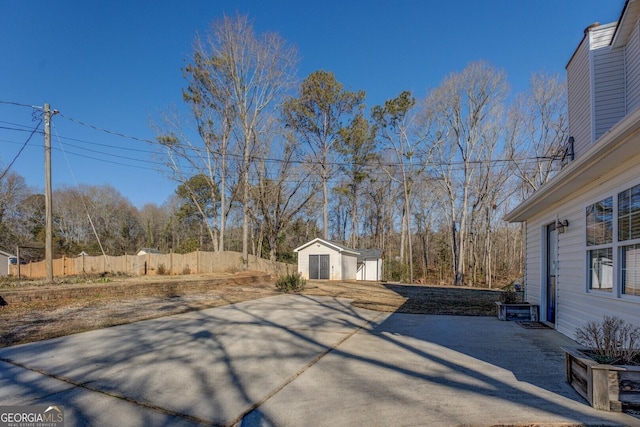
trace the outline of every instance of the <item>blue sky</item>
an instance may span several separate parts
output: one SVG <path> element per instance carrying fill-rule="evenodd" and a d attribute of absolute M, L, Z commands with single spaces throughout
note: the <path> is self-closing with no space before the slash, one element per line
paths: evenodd
<path fill-rule="evenodd" d="M 367 106 L 377 105 L 407 89 L 420 99 L 449 73 L 462 70 L 470 61 L 485 60 L 506 71 L 514 92 L 525 91 L 532 72 L 564 73 L 565 66 L 589 24 L 617 21 L 625 0 L 462 0 L 458 1 L 406 0 L 332 0 L 312 1 L 288 0 L 211 0 L 165 1 L 110 0 L 30 1 L 0 0 L 0 165 L 2 170 L 18 155 L 33 126 L 31 108 L 1 103 L 6 101 L 39 106 L 48 103 L 64 115 L 53 117 L 53 189 L 79 184 L 112 185 L 139 208 L 148 202 L 163 204 L 177 186 L 158 171 L 149 144 L 100 131 L 78 124 L 77 120 L 107 130 L 150 140 L 155 136 L 148 123 L 171 105 L 182 107 L 181 89 L 184 85 L 181 69 L 187 63 L 196 34 L 205 32 L 209 23 L 223 15 L 248 14 L 257 32 L 274 31 L 296 46 L 300 52 L 299 79 L 318 69 L 331 70 L 347 89 L 367 91 Z M 42 135 L 34 135 L 12 166 L 36 192 L 44 188 Z"/>

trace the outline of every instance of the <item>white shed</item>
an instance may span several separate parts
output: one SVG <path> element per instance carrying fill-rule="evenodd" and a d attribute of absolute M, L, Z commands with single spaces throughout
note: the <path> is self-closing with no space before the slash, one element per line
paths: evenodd
<path fill-rule="evenodd" d="M 0 251 L 0 276 L 6 276 L 9 274 L 10 268 L 11 259 L 13 259 L 17 258 L 13 255 L 9 253 L 2 251 Z"/>
<path fill-rule="evenodd" d="M 295 249 L 294 252 L 298 253 L 298 271 L 304 278 L 314 280 L 318 279 L 325 280 L 356 280 L 358 251 L 346 247 L 337 243 L 325 240 L 320 238 L 317 238 Z"/>
<path fill-rule="evenodd" d="M 138 251 L 137 256 L 140 256 L 150 254 L 162 254 L 162 252 L 157 249 L 153 248 L 142 248 Z"/>
<path fill-rule="evenodd" d="M 365 250 L 357 250 L 360 254 L 357 259 L 357 272 L 356 279 L 364 281 L 382 281 L 382 249 L 367 249 Z"/>

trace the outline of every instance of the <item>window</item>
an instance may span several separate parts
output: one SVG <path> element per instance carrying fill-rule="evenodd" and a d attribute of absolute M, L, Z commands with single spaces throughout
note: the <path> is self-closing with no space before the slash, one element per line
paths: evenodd
<path fill-rule="evenodd" d="M 625 244 L 620 246 L 621 269 L 621 285 L 623 294 L 632 295 L 640 295 L 640 186 L 639 184 L 618 194 L 618 241 Z"/>
<path fill-rule="evenodd" d="M 640 244 L 634 244 L 636 245 L 623 246 L 621 249 L 622 267 L 621 265 L 622 293 L 630 295 L 640 295 Z"/>
<path fill-rule="evenodd" d="M 621 242 L 640 238 L 640 184 L 618 194 L 618 240 Z"/>
<path fill-rule="evenodd" d="M 586 243 L 588 248 L 589 272 L 589 289 L 611 292 L 613 287 L 613 197 L 609 197 L 586 207 Z"/>
<path fill-rule="evenodd" d="M 612 248 L 607 248 L 603 249 L 589 250 L 590 289 L 596 289 L 611 292 L 613 288 L 613 263 Z"/>
<path fill-rule="evenodd" d="M 613 293 L 616 288 L 618 294 L 640 296 L 640 184 L 617 193 L 617 197 L 612 196 L 599 201 L 586 207 L 586 238 L 588 270 L 588 289 Z"/>

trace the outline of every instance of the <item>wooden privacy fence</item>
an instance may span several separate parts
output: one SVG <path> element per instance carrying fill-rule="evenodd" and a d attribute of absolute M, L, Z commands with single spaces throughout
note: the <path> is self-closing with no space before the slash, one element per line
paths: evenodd
<path fill-rule="evenodd" d="M 155 254 L 111 256 L 91 256 L 83 255 L 76 257 L 65 257 L 53 260 L 53 275 L 56 277 L 104 273 L 134 275 L 153 275 L 164 274 L 171 275 L 194 274 L 221 272 L 233 272 L 243 269 L 242 253 L 228 251 L 220 252 L 210 252 L 196 251 L 186 254 Z M 279 275 L 289 273 L 294 273 L 298 270 L 296 265 L 269 261 L 249 254 L 248 263 L 248 269 Z M 27 278 L 46 278 L 46 270 L 45 261 L 27 263 L 20 266 L 20 276 Z M 10 274 L 14 276 L 18 276 L 18 265 L 11 265 Z"/>

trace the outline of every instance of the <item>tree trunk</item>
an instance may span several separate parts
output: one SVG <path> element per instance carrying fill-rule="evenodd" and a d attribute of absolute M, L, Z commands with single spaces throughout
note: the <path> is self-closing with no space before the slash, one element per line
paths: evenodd
<path fill-rule="evenodd" d="M 406 239 L 406 206 L 403 206 L 403 210 L 401 220 L 401 227 L 400 246 L 399 250 L 400 260 L 403 263 L 407 262 L 406 261 L 405 255 Z"/>
<path fill-rule="evenodd" d="M 248 246 L 249 232 L 248 228 L 249 222 L 249 200 L 250 196 L 249 175 L 250 172 L 249 167 L 249 157 L 250 133 L 250 129 L 245 128 L 245 138 L 243 150 L 243 215 L 242 238 L 242 259 L 244 269 L 248 269 Z"/>
<path fill-rule="evenodd" d="M 413 283 L 413 259 L 412 242 L 410 224 L 410 206 L 409 193 L 405 192 L 406 196 L 405 197 L 405 203 L 406 219 L 407 227 L 406 231 L 407 235 L 408 254 L 409 262 L 409 283 Z"/>
<path fill-rule="evenodd" d="M 358 248 L 358 215 L 357 192 L 357 188 L 354 183 L 352 194 L 352 198 L 351 223 L 351 227 L 350 240 L 349 238 L 351 248 Z"/>
<path fill-rule="evenodd" d="M 329 202 L 328 197 L 328 178 L 326 175 L 326 171 L 323 171 L 322 181 L 323 187 L 323 228 L 324 226 L 323 235 L 324 239 L 327 240 L 329 239 L 329 235 L 328 212 L 328 206 Z"/>

